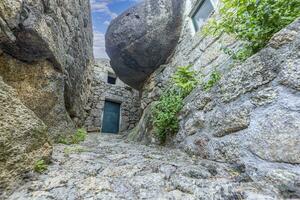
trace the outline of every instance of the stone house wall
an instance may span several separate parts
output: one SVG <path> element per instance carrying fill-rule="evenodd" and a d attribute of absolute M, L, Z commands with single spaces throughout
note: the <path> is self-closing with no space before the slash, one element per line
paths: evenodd
<path fill-rule="evenodd" d="M 190 15 L 193 10 L 199 1 L 197 0 L 185 0 L 185 8 L 183 13 L 184 17 L 183 26 L 180 39 L 173 54 L 169 59 L 167 63 L 163 65 L 152 74 L 145 83 L 142 90 L 141 103 L 141 110 L 146 111 L 151 110 L 153 103 L 158 100 L 162 92 L 168 85 L 171 77 L 178 67 L 183 66 L 191 65 L 194 70 L 201 72 L 204 76 L 203 81 L 207 80 L 212 72 L 217 68 L 219 71 L 223 71 L 231 67 L 232 61 L 229 56 L 220 49 L 224 47 L 232 48 L 236 48 L 239 46 L 239 42 L 227 35 L 223 34 L 217 37 L 210 37 L 201 35 L 200 31 L 196 32 Z M 137 137 L 147 143 L 149 141 L 155 141 L 155 138 L 152 137 L 153 133 L 151 128 L 147 129 L 148 133 L 144 133 L 142 127 L 149 123 L 142 119 L 139 124 L 134 133 L 136 135 L 143 135 L 146 137 Z M 213 1 L 215 8 L 215 14 L 217 14 L 217 10 L 219 5 L 216 0 Z M 143 119 L 147 113 L 143 112 Z"/>
<path fill-rule="evenodd" d="M 216 69 L 222 71 L 231 66 L 232 61 L 228 55 L 223 52 L 222 48 L 226 47 L 235 49 L 239 46 L 239 42 L 230 36 L 223 34 L 216 37 L 203 36 L 200 31 L 196 32 L 190 15 L 192 11 L 197 4 L 199 0 L 186 0 L 184 12 L 184 18 L 183 27 L 180 39 L 176 48 L 173 54 L 167 63 L 168 64 L 163 65 L 153 74 L 148 79 L 143 88 L 141 103 L 143 109 L 145 109 L 151 101 L 157 100 L 160 95 L 161 91 L 168 83 L 172 74 L 176 71 L 177 67 L 191 65 L 194 70 L 199 71 L 204 75 L 204 80 L 208 79 L 210 73 Z M 218 5 L 216 0 L 214 0 L 215 8 L 216 15 L 217 13 Z"/>
<path fill-rule="evenodd" d="M 115 84 L 109 84 L 107 81 L 108 74 L 115 76 L 112 68 L 110 67 L 109 60 L 103 59 L 97 59 L 94 69 L 94 78 L 92 84 L 92 94 L 89 100 L 88 105 L 86 109 L 89 114 L 86 120 L 85 125 L 89 132 L 97 131 L 101 131 L 102 127 L 103 114 L 105 101 L 106 100 L 122 104 L 121 105 L 120 133 L 125 132 L 135 127 L 136 124 L 139 119 L 140 107 L 140 101 L 139 92 L 123 83 L 118 77 Z"/>

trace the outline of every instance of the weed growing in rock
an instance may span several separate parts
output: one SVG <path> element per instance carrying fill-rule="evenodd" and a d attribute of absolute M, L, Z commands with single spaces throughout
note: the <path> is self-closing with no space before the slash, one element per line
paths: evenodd
<path fill-rule="evenodd" d="M 87 133 L 85 129 L 78 129 L 75 134 L 71 137 L 71 143 L 73 144 L 77 144 L 85 140 L 87 135 Z"/>
<path fill-rule="evenodd" d="M 191 66 L 185 66 L 183 67 L 179 67 L 172 79 L 171 83 L 172 87 L 166 90 L 162 95 L 152 111 L 153 115 L 153 124 L 155 131 L 156 135 L 162 143 L 164 143 L 168 134 L 170 135 L 174 134 L 178 131 L 179 127 L 179 121 L 177 117 L 178 113 L 183 107 L 183 101 L 185 97 L 189 95 L 191 91 L 195 88 L 198 82 L 197 77 L 196 79 L 197 73 L 194 71 L 190 70 Z"/>
<path fill-rule="evenodd" d="M 203 84 L 203 88 L 207 91 L 209 91 L 221 78 L 221 73 L 215 70 L 216 71 L 214 71 L 211 73 L 210 78 L 207 82 Z"/>
<path fill-rule="evenodd" d="M 71 136 L 67 136 L 61 137 L 58 139 L 58 143 L 69 145 L 72 144 L 77 144 L 85 140 L 87 135 L 87 133 L 85 129 L 81 128 L 82 129 L 77 129 L 77 130 L 75 134 Z"/>
<path fill-rule="evenodd" d="M 70 143 L 69 139 L 65 136 L 62 136 L 58 138 L 57 142 L 61 144 L 69 145 Z"/>
<path fill-rule="evenodd" d="M 40 173 L 42 173 L 47 170 L 48 166 L 44 160 L 42 159 L 37 161 L 36 162 L 34 166 L 34 171 Z"/>
<path fill-rule="evenodd" d="M 161 97 L 155 106 L 153 110 L 153 123 L 155 130 L 156 135 L 161 142 L 162 143 L 164 143 L 166 139 L 167 134 L 175 134 L 178 130 L 179 126 L 178 124 L 179 122 L 177 118 L 177 113 L 182 109 L 183 103 L 183 99 L 178 90 L 174 89 L 165 92 Z"/>
<path fill-rule="evenodd" d="M 84 148 L 79 146 L 74 146 L 76 147 L 68 147 L 64 148 L 64 154 L 68 155 L 74 153 L 80 153 L 85 152 L 88 150 Z"/>
<path fill-rule="evenodd" d="M 198 83 L 197 74 L 197 72 L 189 69 L 193 66 L 190 65 L 188 66 L 179 67 L 176 73 L 173 75 L 172 80 L 176 87 L 180 89 L 179 90 L 182 94 L 182 96 L 186 96 L 190 94 L 190 93 L 195 87 Z"/>
<path fill-rule="evenodd" d="M 228 53 L 232 54 L 234 59 L 239 60 L 244 60 L 256 53 L 264 47 L 275 33 L 279 31 L 300 16 L 300 1 L 298 0 L 242 0 L 222 0 L 221 8 L 219 12 L 220 16 L 212 19 L 204 27 L 202 32 L 207 35 L 218 35 L 224 32 L 234 36 L 240 41 L 244 42 L 244 47 L 236 52 L 232 51 Z"/>

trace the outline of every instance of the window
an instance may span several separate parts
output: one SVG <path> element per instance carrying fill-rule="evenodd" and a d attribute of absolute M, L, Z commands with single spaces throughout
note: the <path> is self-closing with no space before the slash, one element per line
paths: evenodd
<path fill-rule="evenodd" d="M 116 84 L 116 79 L 117 79 L 115 75 L 110 73 L 108 73 L 108 77 L 107 82 L 110 84 L 114 84 L 112 85 Z"/>
<path fill-rule="evenodd" d="M 197 5 L 195 10 L 193 10 L 191 16 L 194 26 L 195 30 L 198 31 L 199 31 L 201 27 L 202 27 L 204 23 L 210 16 L 214 11 L 214 7 L 211 1 L 212 0 L 201 0 L 203 1 L 199 1 L 198 5 Z"/>

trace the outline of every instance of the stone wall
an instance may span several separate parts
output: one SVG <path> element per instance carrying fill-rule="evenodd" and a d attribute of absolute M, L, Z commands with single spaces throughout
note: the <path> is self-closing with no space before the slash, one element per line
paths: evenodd
<path fill-rule="evenodd" d="M 139 110 L 140 103 L 139 92 L 123 83 L 118 77 L 115 84 L 109 84 L 107 81 L 108 74 L 115 76 L 112 68 L 110 67 L 109 60 L 104 59 L 100 59 L 96 61 L 94 69 L 94 78 L 92 84 L 92 93 L 87 107 L 88 115 L 87 119 L 85 123 L 88 131 L 101 131 L 102 128 L 103 112 L 105 100 L 109 100 L 114 102 L 121 103 L 121 117 L 120 132 L 125 132 L 132 129 L 136 124 L 139 119 L 140 108 Z"/>
<path fill-rule="evenodd" d="M 300 23 L 299 19 L 285 29 L 276 34 L 271 40 L 267 47 L 243 63 L 234 63 L 227 55 L 222 52 L 221 47 L 238 48 L 239 42 L 226 35 L 221 35 L 217 37 L 204 37 L 199 33 L 194 32 L 191 19 L 188 15 L 196 1 L 186 0 L 186 6 L 185 21 L 182 36 L 174 54 L 167 64 L 160 67 L 148 80 L 143 89 L 141 103 L 144 112 L 138 126 L 130 133 L 129 138 L 146 143 L 157 142 L 151 123 L 151 108 L 169 82 L 172 75 L 178 66 L 192 65 L 194 69 L 204 74 L 203 82 L 208 79 L 211 72 L 216 69 L 222 73 L 222 80 L 209 91 L 205 91 L 200 84 L 185 100 L 185 105 L 179 116 L 180 122 L 180 131 L 175 135 L 167 140 L 170 144 L 202 159 L 207 159 L 220 162 L 233 163 L 240 165 L 248 176 L 250 182 L 254 182 L 259 186 L 269 191 L 279 198 L 300 198 L 299 186 L 300 180 L 300 150 L 299 146 L 300 142 L 299 78 L 300 64 L 299 58 L 300 40 Z"/>
<path fill-rule="evenodd" d="M 190 15 L 193 9 L 198 2 L 197 0 L 186 0 L 185 3 L 183 15 L 183 27 L 181 32 L 181 36 L 177 45 L 175 51 L 168 61 L 153 73 L 146 82 L 142 90 L 141 105 L 142 110 L 146 110 L 148 111 L 159 98 L 162 92 L 168 85 L 171 77 L 178 67 L 183 66 L 192 65 L 194 70 L 199 71 L 204 75 L 203 81 L 207 80 L 212 72 L 217 68 L 221 71 L 223 71 L 230 67 L 232 62 L 229 56 L 224 53 L 221 49 L 222 47 L 235 48 L 239 47 L 239 42 L 229 36 L 224 34 L 217 37 L 207 37 L 195 32 L 195 29 Z M 147 120 L 141 120 L 138 126 L 130 137 L 135 139 L 133 140 L 143 141 L 145 144 L 151 141 L 155 143 L 158 142 L 154 136 L 153 138 L 153 129 L 149 127 L 150 125 L 151 117 L 148 112 L 143 112 L 142 118 L 146 117 Z M 143 127 L 148 127 L 146 134 Z"/>
<path fill-rule="evenodd" d="M 165 88 L 169 81 L 172 74 L 176 71 L 177 67 L 183 66 L 192 65 L 194 70 L 199 71 L 205 76 L 204 79 L 207 79 L 212 71 L 217 67 L 219 71 L 231 64 L 231 60 L 229 56 L 224 53 L 221 49 L 223 47 L 233 48 L 238 47 L 239 43 L 233 38 L 224 34 L 217 37 L 208 37 L 204 36 L 199 32 L 195 32 L 192 20 L 190 15 L 194 7 L 198 1 L 196 0 L 186 0 L 185 7 L 183 27 L 180 39 L 175 50 L 175 52 L 165 65 L 163 65 L 155 72 L 152 75 L 147 81 L 144 86 L 142 96 L 142 108 L 144 109 L 148 104 L 154 100 L 157 100 L 161 92 L 161 89 Z"/>
<path fill-rule="evenodd" d="M 173 141 L 176 146 L 183 149 L 187 152 L 202 158 L 222 162 L 238 163 L 244 166 L 246 173 L 250 176 L 251 180 L 267 188 L 271 185 L 272 191 L 282 198 L 299 198 L 300 168 L 300 120 L 299 100 L 300 60 L 299 50 L 300 46 L 300 20 L 298 19 L 291 25 L 274 36 L 267 47 L 241 64 L 236 64 L 224 71 L 221 81 L 210 91 L 205 91 L 199 86 L 185 101 L 185 105 L 180 114 L 180 129 Z"/>
<path fill-rule="evenodd" d="M 14 87 L 24 104 L 38 115 L 50 129 L 51 137 L 56 138 L 60 135 L 72 133 L 76 126 L 82 126 L 86 115 L 84 108 L 87 102 L 90 89 L 92 65 L 93 61 L 92 46 L 92 30 L 90 8 L 89 1 L 79 1 L 75 0 L 61 1 L 55 0 L 51 1 L 31 0 L 2 0 L 0 3 L 0 48 L 3 52 L 0 58 L 0 70 L 3 80 Z"/>

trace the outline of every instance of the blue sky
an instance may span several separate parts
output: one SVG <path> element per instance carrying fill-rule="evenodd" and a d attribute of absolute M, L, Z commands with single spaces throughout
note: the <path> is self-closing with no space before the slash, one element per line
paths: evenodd
<path fill-rule="evenodd" d="M 108 58 L 105 52 L 105 38 L 104 40 L 105 33 L 110 22 L 110 21 L 116 17 L 128 8 L 134 5 L 141 0 L 90 0 L 92 9 L 93 24 L 94 34 L 94 54 L 95 58 Z"/>

